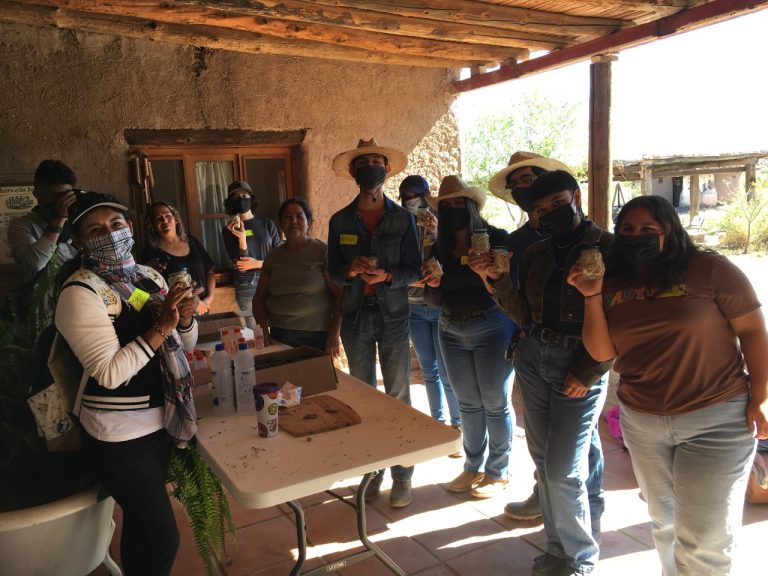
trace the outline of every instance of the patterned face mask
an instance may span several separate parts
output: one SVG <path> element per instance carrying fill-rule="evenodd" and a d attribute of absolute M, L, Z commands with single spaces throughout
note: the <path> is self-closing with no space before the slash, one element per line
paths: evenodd
<path fill-rule="evenodd" d="M 126 259 L 131 258 L 131 250 L 134 244 L 134 240 L 130 229 L 126 227 L 98 237 L 86 240 L 85 243 L 89 259 L 99 264 L 112 265 L 122 264 Z"/>

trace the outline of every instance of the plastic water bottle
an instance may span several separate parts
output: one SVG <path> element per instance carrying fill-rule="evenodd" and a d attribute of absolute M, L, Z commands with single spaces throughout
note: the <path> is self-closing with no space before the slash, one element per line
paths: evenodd
<path fill-rule="evenodd" d="M 248 350 L 248 346 L 246 342 L 241 342 L 237 353 L 234 360 L 234 365 L 236 396 L 237 408 L 238 412 L 250 412 L 255 413 L 255 407 L 252 389 L 256 383 L 254 359 L 252 354 Z"/>
<path fill-rule="evenodd" d="M 233 414 L 235 410 L 234 395 L 233 372 L 233 361 L 227 353 L 223 343 L 216 344 L 215 351 L 211 358 L 211 370 L 213 401 L 213 414 L 219 416 L 224 416 Z"/>

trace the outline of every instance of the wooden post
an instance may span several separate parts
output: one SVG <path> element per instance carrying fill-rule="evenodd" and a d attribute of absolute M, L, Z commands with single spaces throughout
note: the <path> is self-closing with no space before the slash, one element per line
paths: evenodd
<path fill-rule="evenodd" d="M 610 223 L 610 211 L 609 207 L 612 178 L 612 163 L 610 143 L 611 83 L 611 63 L 619 58 L 614 54 L 601 54 L 593 57 L 590 69 L 589 161 L 588 169 L 589 179 L 589 208 L 590 218 L 600 227 L 607 229 Z"/>
<path fill-rule="evenodd" d="M 700 183 L 699 174 L 690 174 L 689 183 L 690 195 L 689 193 L 690 201 L 689 225 L 698 214 L 699 210 L 700 196 Z"/>
<path fill-rule="evenodd" d="M 754 187 L 756 183 L 756 172 L 754 163 L 750 163 L 745 165 L 745 190 L 747 195 L 748 201 L 752 199 L 754 195 Z"/>
<path fill-rule="evenodd" d="M 652 166 L 648 165 L 643 165 L 641 168 L 641 195 L 652 195 L 652 185 L 653 175 Z"/>

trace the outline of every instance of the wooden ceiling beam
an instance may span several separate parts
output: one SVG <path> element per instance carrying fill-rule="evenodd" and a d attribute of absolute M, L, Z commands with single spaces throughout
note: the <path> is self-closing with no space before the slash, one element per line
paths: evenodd
<path fill-rule="evenodd" d="M 241 12 L 253 12 L 268 16 L 321 23 L 330 20 L 336 25 L 344 25 L 356 21 L 370 21 L 375 29 L 393 33 L 396 26 L 408 29 L 410 22 L 438 23 L 462 25 L 470 28 L 487 27 L 509 31 L 582 38 L 589 38 L 604 35 L 606 31 L 633 25 L 633 21 L 611 18 L 578 16 L 488 3 L 471 0 L 453 0 L 440 2 L 415 0 L 380 1 L 362 0 L 264 0 L 257 1 L 227 0 L 172 0 L 174 5 L 190 4 L 195 5 L 204 5 Z"/>
<path fill-rule="evenodd" d="M 435 57 L 460 61 L 496 64 L 510 58 L 525 60 L 530 53 L 525 49 L 471 44 L 439 39 L 426 39 L 372 32 L 324 24 L 311 23 L 249 14 L 247 10 L 223 10 L 209 2 L 188 4 L 180 2 L 135 0 L 28 0 L 30 4 L 58 7 L 64 6 L 68 9 L 94 14 L 138 18 L 175 25 L 207 26 L 267 35 L 285 40 L 298 40 L 316 42 L 319 48 L 322 44 L 400 55 L 410 55 L 428 58 Z"/>
<path fill-rule="evenodd" d="M 501 67 L 497 70 L 454 82 L 454 90 L 459 93 L 500 83 L 564 66 L 590 58 L 595 55 L 619 50 L 641 45 L 660 38 L 674 35 L 768 7 L 768 0 L 714 0 L 690 9 L 650 22 L 622 30 L 606 36 L 557 51 L 514 65 Z"/>
<path fill-rule="evenodd" d="M 442 68 L 457 68 L 467 66 L 467 62 L 438 57 L 424 58 L 405 54 L 397 55 L 360 49 L 296 40 L 286 40 L 262 34 L 245 33 L 219 28 L 160 23 L 139 18 L 119 17 L 87 13 L 11 0 L 0 0 L 0 21 L 12 22 L 34 26 L 44 26 L 128 37 L 246 53 L 316 58 L 341 61 Z"/>

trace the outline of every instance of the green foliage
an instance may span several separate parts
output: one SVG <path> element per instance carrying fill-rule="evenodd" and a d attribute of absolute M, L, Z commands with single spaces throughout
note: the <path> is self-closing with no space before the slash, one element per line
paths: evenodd
<path fill-rule="evenodd" d="M 725 247 L 731 249 L 741 249 L 744 254 L 749 253 L 753 243 L 759 247 L 768 246 L 768 214 L 765 209 L 768 205 L 768 180 L 759 178 L 749 191 L 739 190 L 736 194 L 736 199 L 727 209 L 725 215 L 721 221 L 721 226 L 724 232 L 720 243 Z"/>
<path fill-rule="evenodd" d="M 584 180 L 586 173 L 586 141 L 578 142 L 577 120 L 582 114 L 580 105 L 535 92 L 510 99 L 508 110 L 502 113 L 493 113 L 482 116 L 464 136 L 462 144 L 465 179 L 472 185 L 487 188 L 491 176 L 506 165 L 512 153 L 519 150 L 529 151 L 560 160 L 573 167 L 577 172 L 577 179 Z"/>
<path fill-rule="evenodd" d="M 198 452 L 194 444 L 190 444 L 187 449 L 174 449 L 169 469 L 168 481 L 173 484 L 172 496 L 182 503 L 189 518 L 198 551 L 209 575 L 215 574 L 214 565 L 227 559 L 225 535 L 228 530 L 235 537 L 235 528 L 228 500 L 219 481 Z"/>

